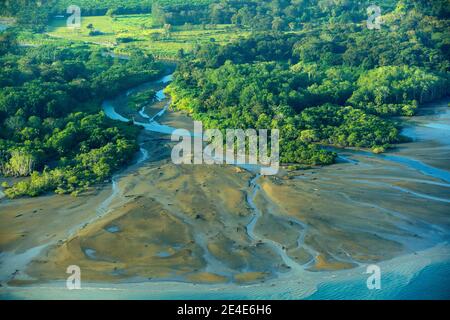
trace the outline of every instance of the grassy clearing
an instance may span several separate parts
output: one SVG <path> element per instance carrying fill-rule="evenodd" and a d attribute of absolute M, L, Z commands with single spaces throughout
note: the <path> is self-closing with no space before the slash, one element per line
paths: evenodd
<path fill-rule="evenodd" d="M 68 28 L 64 19 L 54 19 L 49 26 L 48 38 L 41 35 L 30 39 L 38 44 L 59 39 L 92 43 L 114 48 L 114 51 L 118 53 L 126 53 L 128 49 L 137 47 L 147 51 L 158 57 L 165 58 L 175 58 L 179 50 L 182 49 L 187 52 L 193 49 L 196 44 L 213 41 L 223 44 L 231 41 L 239 37 L 247 36 L 249 32 L 237 29 L 230 25 L 208 25 L 204 26 L 196 25 L 172 26 L 169 32 L 161 28 L 155 28 L 153 27 L 151 14 L 137 14 L 133 15 L 123 15 L 114 17 L 102 16 L 83 17 L 81 28 L 78 29 Z M 89 35 L 94 30 L 98 31 L 99 35 Z M 89 30 L 88 26 L 92 26 Z"/>

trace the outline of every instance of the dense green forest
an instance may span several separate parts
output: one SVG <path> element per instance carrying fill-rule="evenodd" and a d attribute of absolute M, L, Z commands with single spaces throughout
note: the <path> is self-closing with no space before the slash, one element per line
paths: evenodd
<path fill-rule="evenodd" d="M 448 95 L 449 77 L 449 21 L 441 17 L 443 6 L 423 6 L 419 1 L 399 1 L 393 10 L 384 16 L 384 24 L 381 30 L 368 30 L 364 24 L 339 24 L 331 15 L 328 22 L 299 33 L 259 32 L 249 38 L 224 46 L 210 44 L 200 47 L 180 63 L 175 80 L 168 89 L 176 108 L 187 110 L 207 127 L 220 128 L 279 128 L 281 132 L 281 158 L 284 163 L 327 164 L 334 162 L 334 154 L 322 149 L 320 145 L 370 148 L 375 152 L 382 152 L 392 144 L 402 141 L 398 121 L 392 120 L 392 116 L 413 116 L 420 104 Z"/>
<path fill-rule="evenodd" d="M 95 16 L 109 14 L 119 14 L 150 13 L 152 9 L 152 5 L 158 4 L 160 6 L 166 7 L 170 10 L 178 11 L 178 8 L 183 7 L 190 11 L 190 15 L 195 14 L 199 14 L 199 8 L 207 8 L 214 0 L 192 0 L 188 1 L 182 0 L 42 0 L 38 1 L 32 0 L 16 0 L 12 1 L 0 1 L 0 16 L 14 16 L 18 18 L 25 24 L 32 26 L 34 23 L 36 27 L 43 27 L 45 22 L 54 15 L 66 15 L 68 6 L 75 5 L 80 7 L 82 16 Z"/>
<path fill-rule="evenodd" d="M 170 6 L 183 5 L 187 3 L 192 6 L 203 5 L 207 5 L 213 1 L 211 0 L 192 0 L 188 1 L 184 0 L 58 0 L 54 8 L 54 12 L 64 12 L 67 7 L 71 5 L 77 5 L 81 8 L 84 15 L 94 16 L 95 15 L 104 15 L 107 11 L 111 9 L 117 14 L 144 13 L 149 13 L 151 10 L 152 4 L 157 3 L 163 6 Z"/>
<path fill-rule="evenodd" d="M 53 14 L 64 14 L 67 8 L 71 5 L 76 5 L 80 7 L 84 15 L 103 15 L 110 9 L 117 10 L 116 14 L 145 13 L 150 13 L 152 4 L 157 3 L 163 6 L 191 5 L 193 6 L 202 5 L 208 5 L 214 1 L 212 0 L 192 0 L 188 1 L 182 0 L 43 0 L 39 1 L 31 0 L 15 0 L 13 1 L 3 1 L 0 5 L 1 10 L 11 15 L 14 15 L 26 8 L 30 10 L 33 8 L 46 8 Z"/>
<path fill-rule="evenodd" d="M 41 32 L 46 26 L 50 18 L 56 15 L 67 15 L 66 9 L 71 5 L 76 5 L 80 7 L 82 16 L 95 16 L 109 14 L 153 13 L 154 19 L 159 25 L 169 24 L 173 25 L 194 24 L 232 24 L 239 27 L 264 31 L 289 31 L 301 29 L 310 29 L 322 24 L 357 23 L 367 19 L 367 8 L 374 2 L 370 0 L 361 0 L 356 4 L 349 0 L 193 0 L 189 1 L 181 0 L 45 0 L 39 1 L 26 0 L 0 2 L 0 15 L 17 17 L 23 24 Z M 393 11 L 398 8 L 417 11 L 428 16 L 448 19 L 450 15 L 450 0 L 440 0 L 422 1 L 416 0 L 408 1 L 384 0 L 377 2 L 383 12 Z"/>
<path fill-rule="evenodd" d="M 367 8 L 373 4 L 378 4 L 383 12 L 395 10 L 398 1 L 394 0 L 373 1 L 369 0 L 362 0 L 357 2 L 348 0 L 217 0 L 208 5 L 189 2 L 183 5 L 167 3 L 163 1 L 155 2 L 160 9 L 157 13 L 161 22 L 179 25 L 186 23 L 200 24 L 204 23 L 221 24 L 233 24 L 238 26 L 255 30 L 264 30 L 285 31 L 314 26 L 323 23 L 339 23 L 360 22 L 367 19 Z M 409 6 L 421 12 L 443 18 L 448 18 L 450 14 L 450 2 L 446 0 L 433 0 L 431 1 L 408 1 Z"/>
<path fill-rule="evenodd" d="M 154 79 L 162 74 L 162 66 L 151 57 L 136 51 L 129 60 L 120 60 L 107 57 L 98 49 L 93 49 L 85 45 L 74 45 L 65 47 L 51 46 L 43 46 L 35 48 L 23 48 L 16 45 L 13 34 L 2 33 L 0 39 L 0 173 L 5 176 L 20 177 L 32 176 L 11 186 L 5 185 L 7 197 L 15 197 L 25 195 L 35 196 L 49 191 L 75 194 L 110 177 L 112 173 L 130 161 L 138 150 L 136 140 L 139 129 L 131 124 L 124 124 L 109 120 L 101 111 L 101 101 L 124 90 L 148 80 Z"/>

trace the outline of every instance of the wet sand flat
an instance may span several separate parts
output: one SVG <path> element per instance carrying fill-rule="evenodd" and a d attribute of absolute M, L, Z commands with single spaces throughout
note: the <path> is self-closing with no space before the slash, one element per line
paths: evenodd
<path fill-rule="evenodd" d="M 357 165 L 343 164 L 302 174 L 291 173 L 288 179 L 270 178 L 261 183 L 264 195 L 277 205 L 279 214 L 297 219 L 308 225 L 308 231 L 304 242 L 322 254 L 328 254 L 343 261 L 353 261 L 358 263 L 371 262 L 388 259 L 401 253 L 408 252 L 448 239 L 449 218 L 448 213 L 450 208 L 449 195 L 450 186 L 437 179 L 426 178 L 426 182 L 439 184 L 431 186 L 416 181 L 424 181 L 423 175 L 415 174 L 405 170 L 389 169 L 390 164 L 371 163 L 366 161 L 366 168 L 361 168 Z M 424 193 L 420 188 L 427 189 Z"/>
<path fill-rule="evenodd" d="M 5 252 L 22 252 L 37 246 L 65 239 L 72 232 L 74 232 L 85 223 L 97 215 L 96 209 L 110 194 L 110 188 L 105 185 L 105 188 L 93 194 L 78 197 L 51 195 L 37 198 L 33 198 L 10 200 L 3 199 L 0 203 L 0 251 Z"/>
<path fill-rule="evenodd" d="M 231 281 L 236 275 L 242 282 L 247 278 L 238 276 L 250 270 L 272 277 L 275 271 L 280 271 L 281 261 L 273 252 L 264 246 L 258 246 L 250 241 L 245 232 L 245 226 L 251 215 L 245 203 L 245 188 L 249 174 L 236 174 L 235 168 L 229 167 L 176 166 L 165 161 L 142 166 L 134 173 L 125 177 L 118 182 L 122 200 L 119 205 L 111 205 L 115 209 L 103 218 L 91 224 L 60 245 L 52 247 L 43 259 L 36 259 L 26 272 L 32 277 L 42 280 L 62 279 L 66 278 L 65 267 L 74 264 L 82 267 L 84 279 L 91 281 L 117 281 L 133 278 L 148 280 L 177 279 L 181 281 L 191 281 L 195 279 L 201 282 Z"/>

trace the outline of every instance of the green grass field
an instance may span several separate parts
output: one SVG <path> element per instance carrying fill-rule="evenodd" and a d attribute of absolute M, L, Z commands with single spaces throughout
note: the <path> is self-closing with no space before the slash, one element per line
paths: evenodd
<path fill-rule="evenodd" d="M 47 33 L 42 34 L 23 31 L 18 38 L 22 44 L 36 46 L 51 43 L 59 43 L 63 45 L 69 41 L 87 43 L 111 48 L 116 54 L 126 54 L 132 48 L 139 48 L 161 59 L 175 59 L 180 49 L 189 52 L 198 44 L 202 44 L 213 41 L 220 44 L 226 44 L 238 38 L 248 36 L 250 31 L 237 28 L 232 25 L 196 25 L 172 26 L 168 34 L 163 28 L 153 28 L 152 14 L 131 14 L 129 15 L 119 15 L 114 17 L 104 16 L 82 16 L 81 27 L 76 29 L 67 27 L 65 19 L 56 18 L 51 21 Z M 308 33 L 311 28 L 305 23 L 302 30 L 290 31 L 286 33 Z M 89 35 L 91 30 L 96 30 L 101 33 L 97 35 Z M 128 43 L 119 40 L 124 38 L 128 39 Z M 92 24 L 92 29 L 86 28 Z"/>
<path fill-rule="evenodd" d="M 198 43 L 203 43 L 214 41 L 223 44 L 231 41 L 239 37 L 247 36 L 249 32 L 237 29 L 229 25 L 207 25 L 203 27 L 199 25 L 173 26 L 168 34 L 164 29 L 152 27 L 152 19 L 151 14 L 137 14 L 133 15 L 123 15 L 114 17 L 102 16 L 82 17 L 81 29 L 67 28 L 65 19 L 55 19 L 51 22 L 48 34 L 50 38 L 40 37 L 39 41 L 57 41 L 57 39 L 61 39 L 91 43 L 114 48 L 114 51 L 118 53 L 126 53 L 129 48 L 137 47 L 153 54 L 157 57 L 164 58 L 175 58 L 179 50 L 182 49 L 187 52 L 191 50 Z M 90 31 L 94 29 L 102 33 L 98 35 L 89 35 Z M 119 40 L 125 38 L 129 40 L 125 43 Z M 86 28 L 90 25 L 93 25 L 91 29 Z"/>

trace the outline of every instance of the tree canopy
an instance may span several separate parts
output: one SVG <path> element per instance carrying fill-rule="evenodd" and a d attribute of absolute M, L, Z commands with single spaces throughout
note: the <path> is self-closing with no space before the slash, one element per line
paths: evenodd
<path fill-rule="evenodd" d="M 382 1 L 386 10 L 382 30 L 369 30 L 364 23 L 351 23 L 367 17 L 364 5 L 354 5 L 347 1 L 318 2 L 318 6 L 311 6 L 317 1 L 265 1 L 258 4 L 253 1 L 220 1 L 225 8 L 243 5 L 231 18 L 234 22 L 252 26 L 256 31 L 250 37 L 222 46 L 213 43 L 197 47 L 194 53 L 184 57 L 168 90 L 176 108 L 188 110 L 195 119 L 202 120 L 207 128 L 250 128 L 263 129 L 276 128 L 281 130 L 281 159 L 286 163 L 327 164 L 334 162 L 334 154 L 320 147 L 326 145 L 370 148 L 377 153 L 404 139 L 400 134 L 400 123 L 393 116 L 412 116 L 421 104 L 448 95 L 449 79 L 448 38 L 448 11 L 436 1 L 426 7 L 419 1 Z M 305 19 L 299 21 L 320 21 L 317 25 L 305 23 L 301 32 L 279 32 L 280 27 L 273 28 L 274 21 L 284 29 L 288 28 L 290 12 L 289 7 L 295 3 L 306 9 Z M 265 14 L 274 19 L 264 20 Z"/>
<path fill-rule="evenodd" d="M 68 47 L 46 46 L 35 48 L 21 48 L 11 42 L 7 52 L 0 56 L 0 173 L 6 176 L 23 177 L 31 176 L 4 191 L 10 197 L 29 195 L 34 196 L 49 191 L 55 191 L 59 193 L 77 193 L 96 183 L 102 182 L 110 177 L 112 173 L 131 160 L 138 149 L 136 139 L 139 129 L 130 124 L 118 123 L 108 119 L 100 110 L 101 100 L 141 83 L 155 78 L 161 74 L 163 68 L 152 57 L 136 51 L 130 60 L 121 60 L 108 57 L 99 50 L 94 50 L 87 46 L 73 45 Z"/>

